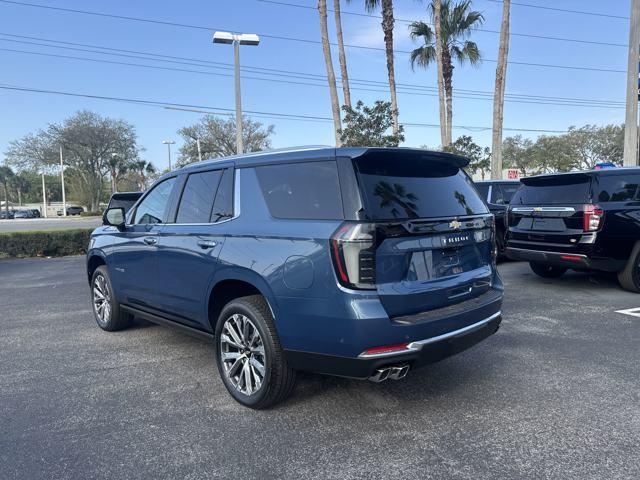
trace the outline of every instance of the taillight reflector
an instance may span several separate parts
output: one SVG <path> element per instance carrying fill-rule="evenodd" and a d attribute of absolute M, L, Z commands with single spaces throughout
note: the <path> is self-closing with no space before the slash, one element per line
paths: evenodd
<path fill-rule="evenodd" d="M 408 349 L 408 343 L 403 343 L 401 344 L 397 344 L 384 346 L 374 347 L 366 350 L 359 356 L 372 356 L 390 353 L 394 353 L 403 351 Z"/>
<path fill-rule="evenodd" d="M 581 257 L 577 255 L 562 255 L 561 258 L 562 260 L 573 261 L 582 261 L 582 257 Z"/>

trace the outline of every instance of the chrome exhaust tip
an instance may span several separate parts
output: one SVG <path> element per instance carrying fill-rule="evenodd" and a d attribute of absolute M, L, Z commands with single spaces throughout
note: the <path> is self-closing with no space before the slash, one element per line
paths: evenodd
<path fill-rule="evenodd" d="M 399 380 L 405 377 L 407 374 L 410 368 L 410 366 L 405 364 L 406 365 L 400 365 L 391 367 L 390 370 L 390 374 L 389 372 L 388 378 L 395 380 Z"/>
<path fill-rule="evenodd" d="M 391 371 L 391 368 L 387 367 L 382 367 L 384 368 L 378 368 L 373 375 L 369 377 L 369 381 L 376 382 L 374 383 L 379 383 L 384 381 L 388 379 Z"/>

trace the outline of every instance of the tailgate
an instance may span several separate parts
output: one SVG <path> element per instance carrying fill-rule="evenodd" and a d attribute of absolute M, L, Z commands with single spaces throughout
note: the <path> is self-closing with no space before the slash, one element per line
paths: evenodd
<path fill-rule="evenodd" d="M 584 205 L 566 205 L 564 206 L 515 206 L 510 208 L 508 221 L 510 240 L 517 241 L 551 243 L 559 245 L 573 245 L 583 233 Z"/>
<path fill-rule="evenodd" d="M 383 306 L 391 318 L 416 314 L 462 302 L 479 296 L 491 289 L 492 275 L 492 216 L 483 215 L 464 219 L 449 218 L 436 221 L 410 221 L 405 223 L 401 231 L 397 226 L 379 226 L 376 234 L 379 241 L 376 251 L 376 286 Z"/>

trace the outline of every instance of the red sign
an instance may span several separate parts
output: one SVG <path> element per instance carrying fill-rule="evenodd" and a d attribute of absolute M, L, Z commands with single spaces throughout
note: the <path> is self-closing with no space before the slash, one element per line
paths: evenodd
<path fill-rule="evenodd" d="M 507 172 L 507 178 L 511 180 L 515 180 L 519 179 L 519 171 L 516 169 L 508 169 Z"/>

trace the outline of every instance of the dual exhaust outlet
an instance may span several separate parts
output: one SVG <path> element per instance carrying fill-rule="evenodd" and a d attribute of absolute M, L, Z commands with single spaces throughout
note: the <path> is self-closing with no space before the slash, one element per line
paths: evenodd
<path fill-rule="evenodd" d="M 382 382 L 388 379 L 397 380 L 404 378 L 407 374 L 410 368 L 409 364 L 400 364 L 402 365 L 387 366 L 376 369 L 373 375 L 369 377 L 369 381 L 373 382 L 378 383 Z"/>

